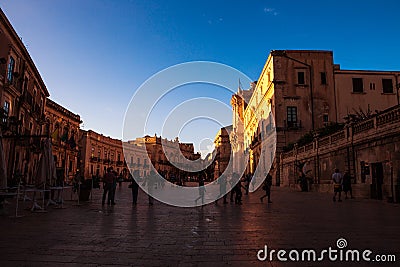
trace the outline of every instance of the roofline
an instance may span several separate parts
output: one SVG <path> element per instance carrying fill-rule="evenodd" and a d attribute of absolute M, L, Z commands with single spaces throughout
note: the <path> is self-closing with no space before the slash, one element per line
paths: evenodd
<path fill-rule="evenodd" d="M 361 73 L 361 72 L 373 74 L 371 73 L 377 73 L 381 74 L 385 73 L 392 74 L 400 74 L 400 70 L 394 71 L 396 70 L 356 70 L 344 69 L 340 69 L 338 70 L 334 70 L 334 73 L 342 73 L 340 72 L 347 73 Z"/>

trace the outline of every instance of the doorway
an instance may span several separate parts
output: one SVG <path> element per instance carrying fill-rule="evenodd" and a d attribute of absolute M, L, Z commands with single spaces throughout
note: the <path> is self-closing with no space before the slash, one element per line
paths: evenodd
<path fill-rule="evenodd" d="M 383 166 L 382 162 L 377 162 L 379 163 L 372 163 L 372 175 L 371 194 L 371 198 L 373 199 L 377 199 L 382 200 L 383 194 L 382 190 L 383 178 Z"/>

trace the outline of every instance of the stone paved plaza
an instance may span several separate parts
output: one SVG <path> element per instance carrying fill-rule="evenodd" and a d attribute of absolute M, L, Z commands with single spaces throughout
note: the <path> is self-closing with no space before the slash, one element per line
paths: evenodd
<path fill-rule="evenodd" d="M 48 213 L 33 213 L 21 207 L 20 211 L 25 217 L 14 219 L 4 215 L 0 217 L 0 266 L 177 266 L 365 266 L 366 262 L 357 263 L 324 261 L 320 263 L 278 262 L 278 260 L 261 262 L 257 260 L 257 252 L 267 244 L 269 249 L 314 249 L 319 251 L 330 246 L 335 249 L 338 238 L 345 238 L 348 244 L 347 248 L 364 250 L 369 248 L 375 254 L 395 254 L 397 259 L 396 263 L 384 263 L 378 266 L 399 266 L 400 256 L 400 205 L 378 201 L 362 199 L 346 200 L 334 203 L 330 194 L 314 193 L 304 193 L 285 188 L 273 187 L 272 204 L 261 203 L 259 199 L 261 191 L 245 196 L 241 207 L 232 203 L 224 204 L 220 200 L 218 205 L 213 204 L 196 208 L 181 208 L 173 207 L 157 202 L 152 206 L 148 206 L 146 195 L 140 191 L 138 206 L 132 206 L 130 191 L 124 183 L 122 188 L 117 188 L 116 199 L 117 205 L 101 207 L 100 189 L 94 191 L 93 200 L 78 206 L 76 201 L 65 201 L 65 209 L 48 208 Z M 12 201 L 6 209 L 9 216 L 13 214 Z M 377 266 L 376 261 L 369 266 Z M 21 203 L 28 206 L 29 202 Z"/>

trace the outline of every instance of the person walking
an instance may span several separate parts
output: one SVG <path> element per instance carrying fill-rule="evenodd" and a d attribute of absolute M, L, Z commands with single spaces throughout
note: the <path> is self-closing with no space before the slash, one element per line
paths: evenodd
<path fill-rule="evenodd" d="M 202 175 L 200 175 L 198 179 L 199 193 L 199 197 L 195 199 L 195 202 L 197 206 L 197 202 L 200 198 L 203 206 L 204 204 L 204 195 L 206 190 L 204 184 L 204 180 Z"/>
<path fill-rule="evenodd" d="M 234 172 L 232 175 L 232 177 L 229 182 L 230 184 L 231 189 L 230 196 L 230 202 L 234 202 L 235 196 L 236 191 L 234 190 L 235 186 L 235 184 L 236 184 L 238 180 L 240 180 L 239 176 L 238 174 Z"/>
<path fill-rule="evenodd" d="M 232 191 L 236 192 L 235 193 L 235 204 L 240 205 L 242 205 L 242 187 L 246 190 L 246 188 L 242 186 L 241 182 L 241 179 L 239 179 L 236 184 Z"/>
<path fill-rule="evenodd" d="M 223 197 L 223 203 L 225 204 L 229 203 L 227 201 L 227 194 L 226 190 L 227 182 L 227 178 L 225 174 L 220 175 L 219 179 L 218 177 L 218 182 L 220 189 L 220 193 L 218 197 L 218 198 L 215 203 L 218 204 L 218 199 L 221 197 Z"/>
<path fill-rule="evenodd" d="M 113 196 L 113 188 L 114 184 L 115 176 L 113 172 L 113 168 L 111 167 L 110 166 L 107 170 L 107 173 L 104 175 L 103 180 L 103 188 L 102 205 L 104 205 L 107 196 L 108 194 L 108 199 L 107 203 L 112 205 L 116 205 L 115 204 Z"/>
<path fill-rule="evenodd" d="M 151 170 L 149 175 L 147 176 L 145 181 L 143 185 L 145 186 L 147 185 L 148 189 L 147 191 L 149 204 L 151 207 L 154 203 L 154 199 L 152 196 L 154 192 L 154 188 L 157 180 L 157 178 L 156 174 L 154 170 Z"/>
<path fill-rule="evenodd" d="M 137 183 L 136 179 L 139 179 L 137 178 L 135 179 L 131 174 L 130 176 L 131 184 L 128 186 L 131 188 L 132 192 L 132 203 L 133 205 L 137 205 L 137 201 L 138 195 L 139 184 Z"/>
<path fill-rule="evenodd" d="M 338 171 L 340 170 L 336 168 L 335 171 L 332 176 L 332 181 L 334 185 L 334 194 L 333 199 L 334 203 L 336 200 L 336 196 L 338 192 L 339 198 L 338 196 L 338 201 L 341 202 L 341 195 L 343 180 L 342 174 Z"/>
<path fill-rule="evenodd" d="M 116 171 L 115 172 L 111 166 L 112 170 L 112 171 L 114 175 L 113 181 L 112 192 L 113 190 L 112 197 L 112 205 L 113 205 L 117 204 L 115 202 L 116 189 L 117 187 L 118 173 Z"/>
<path fill-rule="evenodd" d="M 351 193 L 350 194 L 351 199 L 353 199 L 354 198 L 352 194 L 351 178 L 348 172 L 346 171 L 345 170 L 343 177 L 343 190 L 345 194 L 345 199 L 348 199 L 347 192 Z"/>
<path fill-rule="evenodd" d="M 272 182 L 272 178 L 271 174 L 268 173 L 264 181 L 264 183 L 262 189 L 265 190 L 265 196 L 264 194 L 261 198 L 260 196 L 260 201 L 263 202 L 263 199 L 266 197 L 268 197 L 268 203 L 272 203 L 271 198 L 271 192 Z"/>

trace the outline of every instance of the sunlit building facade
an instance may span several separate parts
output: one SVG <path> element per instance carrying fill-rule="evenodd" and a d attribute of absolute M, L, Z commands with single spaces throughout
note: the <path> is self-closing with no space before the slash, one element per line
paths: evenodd
<path fill-rule="evenodd" d="M 339 66 L 333 64 L 333 51 L 295 50 L 275 50 L 270 53 L 255 87 L 251 89 L 252 94 L 248 103 L 239 105 L 237 100 L 240 92 L 233 96 L 231 101 L 234 113 L 234 131 L 237 135 L 241 132 L 235 129 L 235 115 L 238 119 L 243 111 L 243 153 L 248 153 L 249 159 L 247 173 L 253 173 L 258 164 L 265 164 L 273 160 L 272 166 L 276 184 L 287 183 L 287 177 L 280 177 L 279 156 L 284 147 L 297 142 L 299 138 L 310 132 L 324 127 L 333 123 L 340 123 L 355 114 L 361 115 L 385 109 L 398 103 L 398 72 L 374 71 L 361 71 L 341 70 Z M 262 136 L 266 137 L 271 130 L 276 131 L 276 151 L 273 155 L 265 154 L 261 145 L 263 141 Z M 235 140 L 241 140 L 237 136 Z M 266 156 L 260 158 L 260 154 Z"/>
<path fill-rule="evenodd" d="M 52 138 L 52 150 L 57 170 L 57 174 L 60 179 L 63 179 L 68 182 L 71 181 L 79 169 L 78 162 L 79 164 L 79 148 L 78 143 L 80 139 L 80 125 L 82 122 L 79 115 L 72 112 L 53 101 L 47 98 L 45 109 L 45 117 L 46 121 L 45 126 L 44 133 Z"/>
<path fill-rule="evenodd" d="M 34 183 L 33 179 L 38 163 L 41 148 L 42 132 L 45 121 L 45 103 L 49 93 L 44 83 L 40 74 L 21 39 L 12 26 L 0 8 L 0 85 L 1 125 L 3 140 L 4 155 L 6 162 L 8 183 L 18 174 L 22 174 L 22 180 L 28 183 Z"/>

